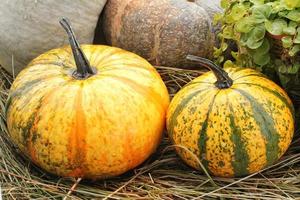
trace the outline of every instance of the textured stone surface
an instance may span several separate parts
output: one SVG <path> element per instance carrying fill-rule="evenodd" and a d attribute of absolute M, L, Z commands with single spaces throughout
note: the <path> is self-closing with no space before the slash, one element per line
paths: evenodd
<path fill-rule="evenodd" d="M 99 15 L 106 1 L 107 0 L 94 0 L 90 1 L 74 0 L 55 1 L 51 0 L 1 0 L 0 7 L 0 63 L 4 68 L 10 72 L 12 72 L 12 57 L 14 61 L 15 74 L 17 73 L 28 64 L 28 62 L 40 54 L 50 49 L 59 47 L 67 43 L 67 37 L 64 31 L 61 27 L 58 22 L 61 17 L 69 17 L 80 43 L 91 43 L 93 40 L 95 27 L 97 23 Z"/>
<path fill-rule="evenodd" d="M 195 0 L 195 3 L 205 9 L 205 10 L 208 14 L 209 15 L 211 20 L 213 20 L 215 14 L 223 12 L 222 8 L 220 6 L 220 0 Z M 217 33 L 220 29 L 222 27 L 218 26 L 212 26 L 213 32 Z"/>
<path fill-rule="evenodd" d="M 222 11 L 217 5 L 220 0 L 208 1 L 198 1 L 192 2 L 185 0 L 154 0 L 150 1 L 144 0 L 109 0 L 106 7 L 104 15 L 103 27 L 107 41 L 111 45 L 120 47 L 138 54 L 145 58 L 155 65 L 160 65 L 178 67 L 184 67 L 188 65 L 185 59 L 186 55 L 191 54 L 206 57 L 211 57 L 215 38 L 214 30 L 211 23 L 213 13 Z"/>

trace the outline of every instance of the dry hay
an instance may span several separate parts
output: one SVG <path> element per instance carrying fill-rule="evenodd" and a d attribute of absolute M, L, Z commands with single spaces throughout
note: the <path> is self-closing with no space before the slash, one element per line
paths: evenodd
<path fill-rule="evenodd" d="M 0 144 L 0 154 L 1 158 L 0 167 L 0 179 L 2 194 L 4 199 L 115 199 L 228 199 L 291 199 L 300 198 L 300 179 L 299 175 L 300 169 L 300 139 L 296 138 L 286 154 L 280 161 L 264 170 L 255 174 L 242 178 L 222 178 L 210 177 L 201 172 L 196 171 L 183 164 L 166 138 L 164 138 L 161 145 L 155 154 L 142 165 L 138 167 L 134 170 L 114 179 L 99 181 L 90 181 L 78 179 L 62 178 L 48 174 L 32 164 L 25 158 L 21 157 L 17 149 L 11 144 L 7 138 L 7 132 L 5 124 L 5 103 L 9 86 L 13 79 L 0 69 L 1 102 L 0 100 L 1 111 L 0 126 L 1 124 Z M 157 67 L 164 80 L 168 87 L 171 97 L 185 84 L 201 73 L 192 69 L 191 71 L 164 67 Z"/>

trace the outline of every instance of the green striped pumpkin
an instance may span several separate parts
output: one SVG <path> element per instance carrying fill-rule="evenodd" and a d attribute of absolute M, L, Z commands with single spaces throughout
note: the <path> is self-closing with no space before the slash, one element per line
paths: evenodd
<path fill-rule="evenodd" d="M 235 177 L 244 176 L 258 171 L 272 164 L 282 156 L 290 145 L 294 132 L 294 109 L 291 101 L 285 92 L 277 85 L 266 78 L 260 73 L 251 69 L 243 68 L 228 68 L 224 70 L 220 68 L 208 60 L 194 56 L 187 56 L 191 61 L 195 61 L 202 65 L 211 69 L 211 71 L 195 79 L 178 92 L 173 99 L 170 105 L 167 116 L 167 126 L 169 138 L 176 146 L 176 150 L 180 157 L 189 165 L 197 169 L 201 169 L 200 161 L 208 172 L 216 176 L 227 177 Z"/>

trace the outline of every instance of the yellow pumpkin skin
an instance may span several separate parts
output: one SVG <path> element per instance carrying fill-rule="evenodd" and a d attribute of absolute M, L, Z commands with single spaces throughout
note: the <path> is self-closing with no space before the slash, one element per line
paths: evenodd
<path fill-rule="evenodd" d="M 272 164 L 280 158 L 290 145 L 294 132 L 294 112 L 292 103 L 288 96 L 281 88 L 258 72 L 251 69 L 241 68 L 229 68 L 225 70 L 233 81 L 231 88 L 219 89 L 215 84 L 217 79 L 211 71 L 195 79 L 178 92 L 172 100 L 167 113 L 167 126 L 169 137 L 176 146 L 176 150 L 181 158 L 189 165 L 194 168 L 201 170 L 200 161 L 210 174 L 217 176 L 224 177 L 238 177 L 247 175 L 258 171 Z"/>
<path fill-rule="evenodd" d="M 16 78 L 11 88 L 7 111 L 7 124 L 11 139 L 19 147 L 21 151 L 33 160 L 37 165 L 51 173 L 63 176 L 79 177 L 95 179 L 111 177 L 121 174 L 135 167 L 145 161 L 158 145 L 162 136 L 165 122 L 165 116 L 169 103 L 169 97 L 166 87 L 157 71 L 144 59 L 132 53 L 116 48 L 106 46 L 82 45 L 82 49 L 92 67 L 96 68 L 97 73 L 87 79 L 77 80 L 71 76 L 76 69 L 70 46 L 49 51 L 33 60 Z"/>

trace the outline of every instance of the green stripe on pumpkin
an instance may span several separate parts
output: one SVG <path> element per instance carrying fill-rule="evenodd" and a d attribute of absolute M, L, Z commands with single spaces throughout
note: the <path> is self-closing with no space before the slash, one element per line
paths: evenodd
<path fill-rule="evenodd" d="M 227 97 L 227 102 L 231 113 L 232 113 L 229 118 L 230 118 L 230 125 L 232 132 L 231 138 L 232 142 L 234 145 L 234 160 L 232 161 L 232 165 L 234 169 L 234 175 L 238 177 L 239 176 L 241 176 L 249 174 L 248 168 L 249 162 L 249 156 L 246 149 L 245 143 L 242 139 L 242 132 L 240 128 L 236 126 L 234 119 L 235 119 L 233 106 L 232 105 L 228 98 Z"/>
<path fill-rule="evenodd" d="M 25 83 L 20 87 L 11 93 L 9 97 L 10 98 L 10 102 L 9 103 L 14 100 L 14 98 L 18 97 L 22 97 L 24 93 L 25 94 L 27 93 L 32 89 L 33 89 L 34 86 L 39 84 L 43 81 L 48 80 L 52 78 L 55 78 L 56 76 L 57 75 L 52 75 L 54 76 L 42 77 L 38 78 Z M 8 104 L 7 108 L 9 106 Z"/>
<path fill-rule="evenodd" d="M 39 83 L 44 80 L 46 79 L 39 78 L 37 79 L 35 79 L 27 82 L 21 85 L 23 86 L 19 87 L 17 88 L 19 89 L 17 89 L 11 93 L 10 97 L 13 98 L 16 96 L 20 96 L 24 93 L 26 93 L 30 90 L 31 90 L 33 86 Z"/>
<path fill-rule="evenodd" d="M 53 76 L 43 77 L 38 78 L 31 81 L 27 82 L 23 84 L 15 90 L 10 93 L 6 106 L 7 110 L 7 113 L 11 103 L 12 103 L 20 98 L 24 98 L 25 95 L 37 85 L 41 84 L 41 82 L 46 81 L 51 81 L 51 79 L 56 77 L 54 74 Z M 69 82 L 73 80 L 68 80 L 70 81 L 63 81 L 56 86 L 55 85 L 56 90 L 58 87 L 68 83 Z M 28 96 L 24 104 L 26 104 L 25 105 L 31 101 L 32 96 Z M 42 89 L 44 88 L 39 88 Z M 37 90 L 36 92 L 38 92 Z"/>
<path fill-rule="evenodd" d="M 202 129 L 199 132 L 199 137 L 198 144 L 200 152 L 200 159 L 199 159 L 205 168 L 209 173 L 211 173 L 209 167 L 209 162 L 206 158 L 206 151 L 207 135 L 207 131 L 209 116 L 212 110 L 213 106 L 214 103 L 216 98 L 219 93 L 219 90 L 214 96 L 209 106 L 208 113 L 207 111 L 206 117 L 202 125 Z"/>
<path fill-rule="evenodd" d="M 28 67 L 34 67 L 38 65 L 53 65 L 61 68 L 70 69 L 75 69 L 75 66 L 69 65 L 68 65 L 65 63 L 53 60 L 39 60 L 29 65 Z M 35 73 L 33 72 L 38 71 L 38 68 L 37 70 L 33 70 L 30 72 Z"/>
<path fill-rule="evenodd" d="M 238 77 L 232 81 L 235 81 L 245 78 L 254 76 L 264 78 L 265 78 L 267 77 L 262 74 L 259 74 L 255 73 L 253 74 L 249 74 L 242 76 Z"/>
<path fill-rule="evenodd" d="M 36 119 L 38 116 L 37 114 L 40 109 L 43 105 L 43 101 L 45 97 L 52 93 L 60 87 L 62 87 L 67 84 L 67 82 L 63 82 L 58 85 L 54 87 L 49 91 L 39 98 L 38 103 L 35 108 L 36 109 L 33 109 L 31 114 L 27 120 L 26 118 L 26 126 L 22 126 L 18 124 L 15 128 L 19 129 L 21 131 L 20 134 L 22 134 L 23 140 L 23 145 L 28 145 L 29 140 L 33 140 L 31 141 L 34 142 L 36 138 L 36 132 L 30 134 L 32 130 L 31 130 L 33 126 L 36 121 Z M 31 84 L 31 86 L 36 84 L 36 83 L 41 81 L 38 79 L 35 81 L 29 82 L 20 88 L 20 89 L 20 90 L 16 90 L 10 97 L 9 103 L 10 105 L 13 100 L 15 99 L 12 99 L 17 97 L 20 98 L 24 98 L 23 93 L 24 95 L 26 91 L 27 93 L 29 89 L 32 89 L 32 87 L 28 86 L 28 84 Z M 33 97 L 29 96 L 28 96 L 26 101 L 31 101 L 29 100 Z M 21 88 L 25 87 L 24 89 L 22 90 L 21 91 Z M 27 85 L 28 87 L 27 89 L 27 87 L 24 86 Z M 18 112 L 22 112 L 22 109 L 21 111 Z M 38 92 L 40 91 L 35 91 Z M 8 106 L 9 109 L 9 105 Z"/>
<path fill-rule="evenodd" d="M 197 81 L 193 81 L 185 85 L 182 89 L 189 86 L 196 84 L 208 84 L 214 86 L 214 84 L 210 82 Z"/>
<path fill-rule="evenodd" d="M 258 125 L 259 125 L 266 142 L 266 154 L 267 164 L 268 166 L 272 164 L 278 159 L 279 145 L 279 140 L 280 136 L 276 129 L 275 128 L 275 124 L 273 119 L 269 113 L 265 110 L 263 106 L 259 103 L 257 101 L 253 96 L 246 92 L 242 90 L 238 89 L 234 89 L 234 91 L 236 91 L 242 95 L 242 96 L 248 100 L 252 108 L 253 113 L 253 117 Z"/>
<path fill-rule="evenodd" d="M 268 92 L 272 94 L 281 100 L 286 106 L 287 107 L 288 107 L 294 117 L 295 111 L 293 105 L 289 103 L 287 99 L 278 92 L 266 87 L 259 84 L 251 83 L 237 83 L 239 84 L 235 84 L 238 85 L 242 84 L 245 85 L 256 86 L 262 88 Z"/>
<path fill-rule="evenodd" d="M 20 134 L 22 135 L 23 141 L 22 145 L 27 146 L 28 146 L 30 140 L 32 140 L 32 138 L 35 138 L 35 132 L 32 136 L 31 131 L 31 130 L 36 120 L 37 116 L 37 111 L 41 108 L 43 99 L 43 97 L 42 96 L 39 100 L 38 104 L 37 104 L 35 109 L 33 110 L 32 110 L 31 114 L 28 119 L 27 118 L 25 124 L 24 122 L 19 125 L 16 125 L 15 129 L 16 128 L 20 130 Z M 22 124 L 26 125 L 24 126 L 20 125 Z"/>
<path fill-rule="evenodd" d="M 31 87 L 37 84 L 44 79 L 36 79 L 34 80 L 33 80 L 24 84 L 18 89 L 14 91 L 9 95 L 5 106 L 6 116 L 6 118 L 8 114 L 10 109 L 10 106 L 15 99 L 15 98 L 19 98 L 23 96 L 25 94 L 33 88 Z M 30 98 L 32 98 L 31 96 Z"/>
<path fill-rule="evenodd" d="M 193 92 L 181 100 L 181 101 L 177 106 L 173 113 L 172 112 L 172 117 L 169 119 L 171 119 L 168 126 L 169 128 L 168 133 L 171 139 L 172 138 L 173 132 L 173 131 L 177 123 L 177 118 L 186 106 L 192 99 L 195 96 L 201 93 L 202 92 L 206 91 L 212 88 L 204 88 L 206 89 L 198 90 L 197 90 Z"/>

